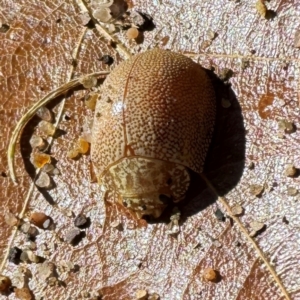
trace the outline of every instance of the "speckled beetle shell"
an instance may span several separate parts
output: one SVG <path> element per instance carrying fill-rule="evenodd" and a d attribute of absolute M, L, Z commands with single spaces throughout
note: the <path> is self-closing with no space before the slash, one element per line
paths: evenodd
<path fill-rule="evenodd" d="M 201 173 L 213 130 L 215 115 L 215 95 L 210 80 L 202 67 L 183 55 L 163 50 L 155 49 L 138 55 L 116 67 L 106 79 L 101 89 L 101 96 L 97 103 L 96 108 L 92 136 L 91 155 L 98 181 L 108 189 L 115 191 L 118 195 L 120 203 L 129 209 L 139 218 L 143 215 L 151 215 L 158 218 L 166 206 L 168 198 L 175 202 L 182 200 L 189 186 L 190 180 L 188 169 Z"/>

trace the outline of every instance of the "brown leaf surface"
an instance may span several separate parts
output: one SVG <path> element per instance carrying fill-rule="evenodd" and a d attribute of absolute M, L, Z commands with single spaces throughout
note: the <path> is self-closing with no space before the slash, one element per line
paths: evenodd
<path fill-rule="evenodd" d="M 98 30 L 82 26 L 80 15 L 84 9 L 81 1 L 39 0 L 9 0 L 1 2 L 0 21 L 11 26 L 7 32 L 0 32 L 0 113 L 2 142 L 0 147 L 1 221 L 1 239 L 0 250 L 3 260 L 10 245 L 25 248 L 27 242 L 24 235 L 9 228 L 2 218 L 8 210 L 18 214 L 24 209 L 42 211 L 51 216 L 56 224 L 55 231 L 41 231 L 37 239 L 37 254 L 58 265 L 64 260 L 71 261 L 79 266 L 79 271 L 60 276 L 64 284 L 57 287 L 50 287 L 38 277 L 36 264 L 27 265 L 33 274 L 29 285 L 38 299 L 79 299 L 82 291 L 101 291 L 104 299 L 134 299 L 136 290 L 143 289 L 158 293 L 162 299 L 287 299 L 251 244 L 235 222 L 217 220 L 214 213 L 218 207 L 225 213 L 225 208 L 196 175 L 194 185 L 185 202 L 180 205 L 182 216 L 181 230 L 177 237 L 168 236 L 166 223 L 137 222 L 118 207 L 108 203 L 104 205 L 103 195 L 97 184 L 90 182 L 90 156 L 84 156 L 76 161 L 66 159 L 66 152 L 79 135 L 85 118 L 93 115 L 85 108 L 82 98 L 87 91 L 77 90 L 70 94 L 53 109 L 63 115 L 58 128 L 66 133 L 55 139 L 51 151 L 61 175 L 54 177 L 56 187 L 49 191 L 38 190 L 32 185 L 33 169 L 29 161 L 30 149 L 28 141 L 38 121 L 35 117 L 25 129 L 21 139 L 21 151 L 17 151 L 16 167 L 19 183 L 16 187 L 8 177 L 6 152 L 11 132 L 22 114 L 41 97 L 74 77 L 108 68 L 96 59 L 104 54 L 113 56 L 116 64 L 122 59 L 122 55 L 109 46 Z M 300 2 L 296 1 L 273 0 L 267 3 L 268 8 L 277 13 L 273 19 L 265 20 L 255 11 L 255 1 L 230 1 L 226 0 L 208 1 L 145 1 L 135 0 L 134 9 L 147 13 L 153 17 L 156 27 L 153 31 L 145 32 L 145 40 L 140 46 L 126 40 L 124 31 L 117 36 L 131 52 L 135 53 L 157 46 L 186 54 L 207 68 L 213 67 L 219 76 L 225 67 L 234 71 L 230 91 L 216 84 L 218 99 L 218 120 L 212 146 L 209 153 L 205 172 L 220 194 L 225 194 L 230 206 L 241 204 L 245 213 L 239 218 L 247 230 L 251 231 L 250 222 L 258 221 L 266 224 L 266 230 L 254 238 L 277 274 L 292 299 L 300 299 L 299 261 L 300 257 L 299 216 L 300 198 L 286 195 L 288 186 L 299 188 L 300 178 L 288 178 L 284 174 L 286 164 L 291 163 L 300 169 L 299 130 L 282 138 L 278 134 L 278 121 L 284 119 L 294 122 L 296 127 L 300 128 L 299 105 L 297 97 L 299 74 L 299 49 L 293 48 L 293 37 L 299 25 Z M 67 211 L 71 211 L 76 215 L 83 211 L 91 220 L 91 226 L 86 230 L 86 237 L 74 247 L 60 240 L 73 225 L 73 217 L 69 217 Z M 217 283 L 203 282 L 202 272 L 208 266 L 220 271 L 221 280 Z M 4 260 L 2 273 L 11 276 L 18 266 Z M 253 183 L 264 186 L 264 191 L 260 198 L 251 194 L 250 187 Z M 204 48 L 203 43 L 209 36 L 209 29 L 218 34 L 209 47 Z M 123 224 L 122 232 L 109 225 L 117 219 Z M 222 108 L 221 98 L 229 99 L 232 104 L 230 108 Z M 249 61 L 249 66 L 242 69 L 242 61 Z M 254 170 L 247 168 L 250 162 L 254 162 Z M 43 244 L 47 245 L 49 251 L 43 251 Z M 16 299 L 13 293 L 8 299 Z M 27 198 L 29 205 L 24 208 Z"/>

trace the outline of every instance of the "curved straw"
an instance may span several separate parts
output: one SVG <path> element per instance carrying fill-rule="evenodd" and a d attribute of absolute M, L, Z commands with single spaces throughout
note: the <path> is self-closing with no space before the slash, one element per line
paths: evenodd
<path fill-rule="evenodd" d="M 17 184 L 17 182 L 14 165 L 15 149 L 18 138 L 24 127 L 33 116 L 34 116 L 38 109 L 50 102 L 54 99 L 81 84 L 80 82 L 81 78 L 77 78 L 72 80 L 56 89 L 51 91 L 51 92 L 41 99 L 30 108 L 22 117 L 17 124 L 15 128 L 12 133 L 7 152 L 7 155 L 9 171 L 10 176 L 14 183 Z M 107 71 L 102 71 L 100 72 L 96 72 L 84 76 L 95 76 L 106 75 L 110 73 Z"/>

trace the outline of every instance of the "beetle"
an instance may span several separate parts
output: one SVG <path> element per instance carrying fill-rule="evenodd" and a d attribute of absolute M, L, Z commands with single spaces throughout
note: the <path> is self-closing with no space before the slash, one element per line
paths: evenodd
<path fill-rule="evenodd" d="M 169 201 L 177 202 L 183 200 L 190 183 L 190 175 L 189 170 L 201 174 L 213 131 L 215 119 L 215 96 L 212 84 L 205 70 L 198 64 L 181 54 L 159 49 L 153 49 L 137 55 L 119 64 L 106 78 L 100 89 L 100 96 L 96 106 L 92 132 L 91 149 L 91 156 L 98 182 L 108 190 L 116 192 L 119 203 L 129 209 L 136 217 L 141 218 L 144 214 L 159 218 Z M 14 141 L 25 124 L 34 114 L 36 110 L 59 94 L 56 92 L 36 103 L 30 111 L 30 116 L 23 117 L 14 131 L 8 154 L 10 170 L 14 180 L 13 163 Z M 79 84 L 77 79 L 68 83 L 67 90 Z"/>

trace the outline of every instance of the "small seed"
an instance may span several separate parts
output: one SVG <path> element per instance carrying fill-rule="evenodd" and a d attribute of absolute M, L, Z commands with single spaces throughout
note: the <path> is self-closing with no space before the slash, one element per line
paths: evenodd
<path fill-rule="evenodd" d="M 74 225 L 77 227 L 82 228 L 86 226 L 88 222 L 88 218 L 83 214 L 79 214 L 74 220 Z"/>
<path fill-rule="evenodd" d="M 160 298 L 160 296 L 156 293 L 152 293 L 154 294 L 149 295 L 148 300 L 159 300 Z"/>
<path fill-rule="evenodd" d="M 96 86 L 97 84 L 97 78 L 95 76 L 91 76 L 87 75 L 88 76 L 84 76 L 79 79 L 79 81 L 84 87 L 85 88 L 89 89 Z"/>
<path fill-rule="evenodd" d="M 52 276 L 53 277 L 48 278 L 47 283 L 48 281 L 48 285 L 52 287 L 57 285 L 58 283 L 58 281 L 56 277 Z"/>
<path fill-rule="evenodd" d="M 137 290 L 136 295 L 136 299 L 141 300 L 146 300 L 148 297 L 148 292 L 145 290 Z"/>
<path fill-rule="evenodd" d="M 265 18 L 267 14 L 267 8 L 264 2 L 264 0 L 258 0 L 256 3 L 256 9 L 261 16 Z"/>
<path fill-rule="evenodd" d="M 225 217 L 224 213 L 218 208 L 214 213 L 216 217 L 219 221 L 224 221 Z"/>
<path fill-rule="evenodd" d="M 240 205 L 236 205 L 232 207 L 231 212 L 232 210 L 232 215 L 237 216 L 241 215 L 243 213 L 243 209 Z"/>
<path fill-rule="evenodd" d="M 37 116 L 43 120 L 47 121 L 51 123 L 54 121 L 54 116 L 52 112 L 46 107 L 42 107 L 40 108 L 39 108 L 36 114 Z"/>
<path fill-rule="evenodd" d="M 31 238 L 34 239 L 39 233 L 38 229 L 35 227 L 29 225 L 31 224 L 27 223 L 25 223 L 20 227 L 20 231 L 28 235 L 30 239 Z"/>
<path fill-rule="evenodd" d="M 32 250 L 37 250 L 37 246 L 35 242 L 31 241 L 29 241 L 28 246 L 29 249 Z"/>
<path fill-rule="evenodd" d="M 4 275 L 0 275 L 0 293 L 3 294 L 7 294 L 9 291 L 12 284 L 10 278 Z"/>
<path fill-rule="evenodd" d="M 49 174 L 53 174 L 53 173 L 55 169 L 55 167 L 51 164 L 48 163 L 44 165 L 42 169 L 42 171 Z"/>
<path fill-rule="evenodd" d="M 46 219 L 42 225 L 42 228 L 45 229 L 50 229 L 50 227 L 52 223 L 50 218 L 47 219 L 47 221 Z"/>
<path fill-rule="evenodd" d="M 76 159 L 79 155 L 79 153 L 77 149 L 72 149 L 68 151 L 67 156 L 68 158 L 72 159 Z"/>
<path fill-rule="evenodd" d="M 51 262 L 47 262 L 47 261 L 38 266 L 38 269 L 37 269 L 39 277 L 44 281 L 51 277 L 53 277 L 55 273 L 55 265 Z"/>
<path fill-rule="evenodd" d="M 264 187 L 260 185 L 254 184 L 250 186 L 250 193 L 253 195 L 259 197 L 257 196 L 261 196 L 262 192 L 263 194 L 264 188 Z"/>
<path fill-rule="evenodd" d="M 290 134 L 296 131 L 294 130 L 296 129 L 294 123 L 286 120 L 279 120 L 278 122 L 278 126 L 279 130 L 281 130 L 288 134 Z"/>
<path fill-rule="evenodd" d="M 122 230 L 123 227 L 121 222 L 118 220 L 113 221 L 110 225 L 112 228 L 115 228 L 119 230 Z"/>
<path fill-rule="evenodd" d="M 41 121 L 38 125 L 38 127 L 43 134 L 47 136 L 53 136 L 56 130 L 55 126 L 51 123 L 43 120 L 44 121 Z"/>
<path fill-rule="evenodd" d="M 88 24 L 91 20 L 91 18 L 88 12 L 84 12 L 80 14 L 79 15 L 80 19 L 83 26 L 89 25 Z"/>
<path fill-rule="evenodd" d="M 218 274 L 214 269 L 210 268 L 206 268 L 205 270 L 204 268 L 203 274 L 203 278 L 205 281 L 216 282 L 218 279 Z"/>
<path fill-rule="evenodd" d="M 296 196 L 298 194 L 298 190 L 296 188 L 292 187 L 288 187 L 287 190 L 287 195 L 290 196 Z"/>
<path fill-rule="evenodd" d="M 43 224 L 46 220 L 51 219 L 47 215 L 41 212 L 32 212 L 30 215 L 29 220 L 31 223 L 40 228 L 43 229 Z"/>
<path fill-rule="evenodd" d="M 262 230 L 265 226 L 265 224 L 261 222 L 255 221 L 251 222 L 250 221 L 250 226 L 253 230 L 257 232 L 258 231 Z"/>
<path fill-rule="evenodd" d="M 227 68 L 223 68 L 225 69 L 222 69 L 219 76 L 220 80 L 225 81 L 226 81 L 232 77 L 233 75 L 233 71 Z"/>
<path fill-rule="evenodd" d="M 29 142 L 32 148 L 35 149 L 35 148 L 41 151 L 45 150 L 46 149 L 48 145 L 47 141 L 46 141 L 42 138 L 41 137 L 34 134 L 33 134 Z"/>
<path fill-rule="evenodd" d="M 12 227 L 14 226 L 18 226 L 20 222 L 20 221 L 13 213 L 9 212 L 8 211 L 5 215 L 5 220 L 6 224 Z"/>
<path fill-rule="evenodd" d="M 36 185 L 37 186 L 41 188 L 46 188 L 46 189 L 51 187 L 52 186 L 51 179 L 47 173 L 43 172 L 41 172 L 38 178 L 35 183 Z"/>
<path fill-rule="evenodd" d="M 47 154 L 36 152 L 38 153 L 31 153 L 30 160 L 32 164 L 33 164 L 35 168 L 42 168 L 45 164 L 49 164 L 51 161 L 51 156 Z"/>
<path fill-rule="evenodd" d="M 93 17 L 97 19 L 101 22 L 106 23 L 110 21 L 112 17 L 110 9 L 104 7 L 102 8 L 96 9 L 93 13 Z"/>
<path fill-rule="evenodd" d="M 66 233 L 64 240 L 68 243 L 71 244 L 77 244 L 81 239 L 81 231 L 79 229 L 75 228 L 70 230 Z"/>
<path fill-rule="evenodd" d="M 23 262 L 25 262 L 29 261 L 28 254 L 27 256 L 27 251 L 25 250 L 24 252 L 23 250 L 20 256 L 20 260 Z"/>
<path fill-rule="evenodd" d="M 90 109 L 94 111 L 95 109 L 95 108 L 99 95 L 98 93 L 91 93 L 93 92 L 89 93 L 85 100 L 85 105 Z"/>
<path fill-rule="evenodd" d="M 139 30 L 137 28 L 131 27 L 133 28 L 128 29 L 126 34 L 128 39 L 137 39 L 139 35 Z"/>
<path fill-rule="evenodd" d="M 286 167 L 285 172 L 284 170 L 284 174 L 288 177 L 295 177 L 297 174 L 297 170 L 292 164 L 288 164 Z"/>
<path fill-rule="evenodd" d="M 213 245 L 217 248 L 221 248 L 222 247 L 222 243 L 218 240 L 214 240 L 213 243 Z"/>
<path fill-rule="evenodd" d="M 90 145 L 89 144 L 88 142 L 81 137 L 82 138 L 79 138 L 77 142 L 77 146 L 76 148 L 78 152 L 82 154 L 86 154 L 89 150 Z"/>

